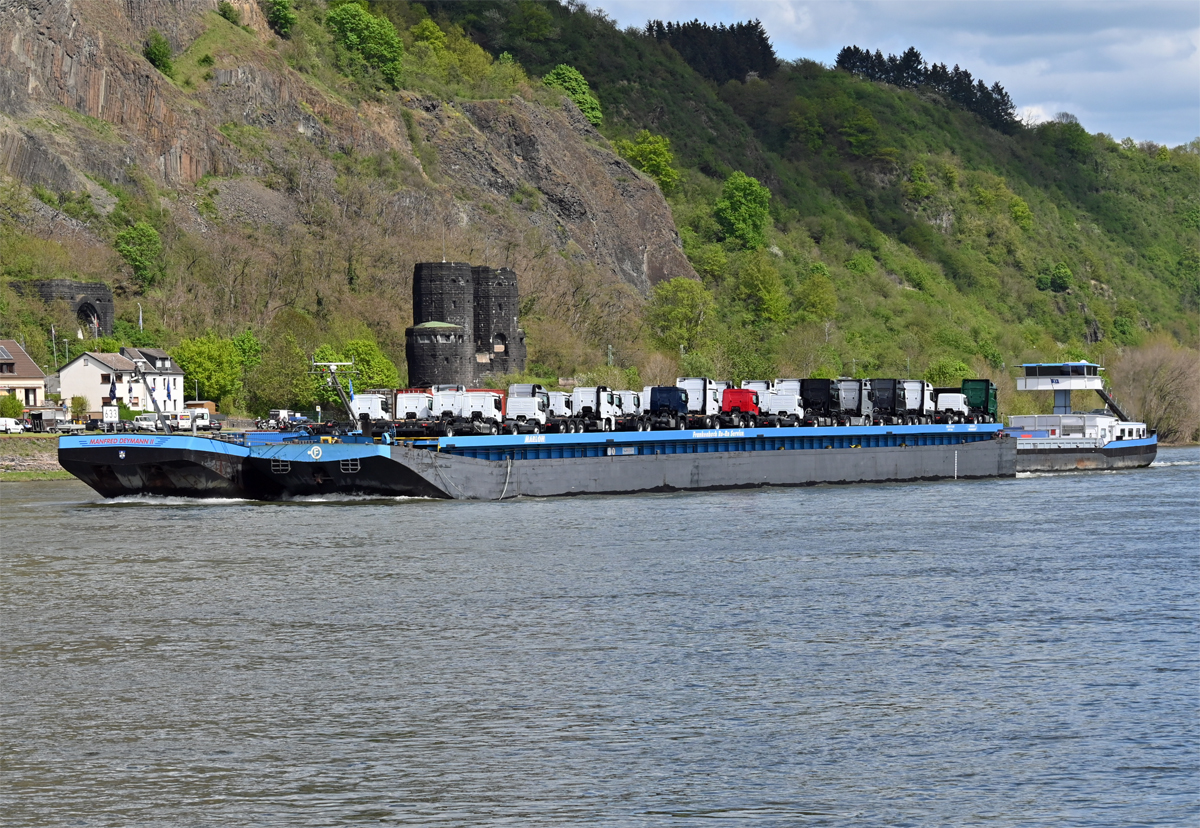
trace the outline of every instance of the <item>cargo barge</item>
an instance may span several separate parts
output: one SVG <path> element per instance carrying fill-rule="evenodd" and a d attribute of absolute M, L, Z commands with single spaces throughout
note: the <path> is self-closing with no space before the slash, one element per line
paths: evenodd
<path fill-rule="evenodd" d="M 1009 434 L 1014 438 L 1017 448 L 1017 472 L 1100 470 L 1147 467 L 1156 459 L 1158 445 L 1156 434 L 1143 423 L 1131 420 L 1104 388 L 1101 366 L 1086 361 L 1057 364 L 1027 364 L 1022 366 L 1024 375 L 1017 379 L 1018 391 L 1054 391 L 1054 413 L 1050 415 L 1017 415 L 1010 417 Z M 1086 412 L 1072 411 L 1071 391 L 1092 390 L 1097 392 L 1106 407 Z"/>
<path fill-rule="evenodd" d="M 1007 438 L 1000 424 L 730 429 L 648 432 L 457 437 L 401 442 L 350 435 L 337 442 L 306 436 L 283 440 L 277 435 L 227 435 L 218 437 L 164 436 L 61 437 L 60 460 L 66 468 L 106 497 L 139 493 L 274 500 L 290 496 L 347 494 L 474 500 L 506 500 L 510 498 L 799 486 L 822 484 L 1011 477 L 1016 473 L 1015 441 Z"/>

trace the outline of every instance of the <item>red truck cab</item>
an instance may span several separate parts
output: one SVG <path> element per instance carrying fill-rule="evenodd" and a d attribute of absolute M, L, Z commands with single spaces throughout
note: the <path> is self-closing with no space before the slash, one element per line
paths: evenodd
<path fill-rule="evenodd" d="M 722 425 L 726 427 L 753 427 L 757 426 L 761 416 L 758 393 L 752 390 L 727 388 L 723 392 L 719 418 Z"/>

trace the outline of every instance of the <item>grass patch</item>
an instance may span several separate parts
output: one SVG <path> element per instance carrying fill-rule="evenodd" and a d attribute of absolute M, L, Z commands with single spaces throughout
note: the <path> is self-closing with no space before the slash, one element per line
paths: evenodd
<path fill-rule="evenodd" d="M 46 471 L 12 472 L 0 471 L 0 483 L 36 482 L 43 481 L 54 481 L 75 479 L 73 475 L 66 471 Z"/>
<path fill-rule="evenodd" d="M 234 63 L 243 63 L 250 59 L 259 64 L 274 65 L 279 60 L 262 48 L 254 34 L 234 25 L 213 10 L 203 15 L 207 28 L 184 50 L 173 58 L 175 84 L 184 89 L 198 89 L 212 80 L 214 67 L 228 66 Z"/>

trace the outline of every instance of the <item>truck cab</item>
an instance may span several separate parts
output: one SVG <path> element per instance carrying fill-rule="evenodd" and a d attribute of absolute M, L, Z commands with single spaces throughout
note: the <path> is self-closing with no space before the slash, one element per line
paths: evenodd
<path fill-rule="evenodd" d="M 547 426 L 549 414 L 549 393 L 540 384 L 515 384 L 509 386 L 506 412 L 504 421 L 506 430 L 515 435 L 523 433 L 541 433 Z"/>
<path fill-rule="evenodd" d="M 952 424 L 969 422 L 970 412 L 965 394 L 953 391 L 943 391 L 937 395 L 937 408 L 934 421 L 939 424 Z"/>
<path fill-rule="evenodd" d="M 649 425 L 644 415 L 642 397 L 641 393 L 630 390 L 614 391 L 615 397 L 621 408 L 616 427 L 623 431 L 638 431 L 649 430 Z"/>
<path fill-rule="evenodd" d="M 801 379 L 800 384 L 800 394 L 803 404 L 804 412 L 802 424 L 806 426 L 821 426 L 825 427 L 835 425 L 841 412 L 841 388 L 837 380 L 825 379 Z"/>
<path fill-rule="evenodd" d="M 740 389 L 727 388 L 722 391 L 720 412 L 718 416 L 720 424 L 725 427 L 757 427 L 761 413 L 759 392 L 744 388 Z"/>
<path fill-rule="evenodd" d="M 688 393 L 688 426 L 692 428 L 713 428 L 721 411 L 721 393 L 730 386 L 728 382 L 715 380 L 703 377 L 679 377 L 675 385 Z"/>
<path fill-rule="evenodd" d="M 621 409 L 612 391 L 603 385 L 596 387 L 576 387 L 572 393 L 573 417 L 577 431 L 613 431 Z"/>
<path fill-rule="evenodd" d="M 661 430 L 686 429 L 688 416 L 688 392 L 677 386 L 646 386 L 642 393 L 644 412 L 650 428 Z"/>
<path fill-rule="evenodd" d="M 969 421 L 975 423 L 993 423 L 998 421 L 998 406 L 996 385 L 987 379 L 978 378 L 962 380 L 961 388 L 969 411 Z"/>

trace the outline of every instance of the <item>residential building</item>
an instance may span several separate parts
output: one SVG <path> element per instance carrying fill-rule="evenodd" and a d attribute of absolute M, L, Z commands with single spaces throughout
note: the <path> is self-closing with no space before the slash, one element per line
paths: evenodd
<path fill-rule="evenodd" d="M 121 402 L 132 410 L 154 411 L 152 397 L 164 413 L 175 413 L 183 409 L 183 373 L 165 352 L 158 349 L 123 348 L 120 354 L 86 352 L 74 358 L 59 370 L 60 393 L 64 402 L 77 395 L 88 399 L 88 412 L 99 414 L 103 405 Z"/>
<path fill-rule="evenodd" d="M 45 403 L 46 376 L 15 340 L 0 339 L 0 394 L 12 394 L 18 397 L 26 408 L 39 406 Z"/>

